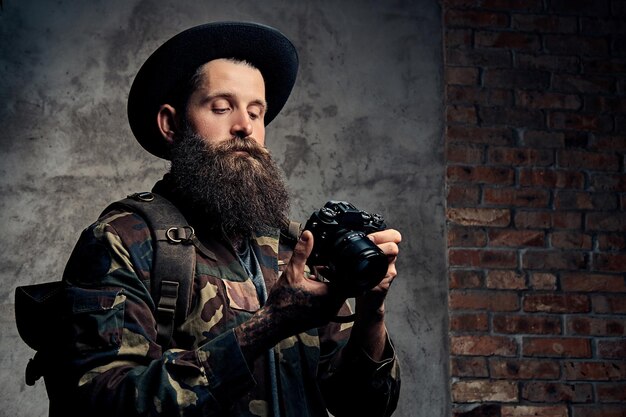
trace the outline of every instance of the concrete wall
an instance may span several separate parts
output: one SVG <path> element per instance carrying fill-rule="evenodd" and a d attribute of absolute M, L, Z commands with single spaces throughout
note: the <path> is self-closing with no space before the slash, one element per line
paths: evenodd
<path fill-rule="evenodd" d="M 448 416 L 446 282 L 443 233 L 443 162 L 441 94 L 441 34 L 439 5 L 436 0 L 279 2 L 236 1 L 223 4 L 213 1 L 108 0 L 66 1 L 5 0 L 0 15 L 0 231 L 0 312 L 0 416 L 44 416 L 48 408 L 42 381 L 33 388 L 24 385 L 23 370 L 33 352 L 19 340 L 13 319 L 13 295 L 15 286 L 58 279 L 80 230 L 94 220 L 106 203 L 138 190 L 148 190 L 167 168 L 166 163 L 149 155 L 134 141 L 126 120 L 126 96 L 134 74 L 148 54 L 166 39 L 183 28 L 213 20 L 253 20 L 280 28 L 298 47 L 302 64 L 295 91 L 282 114 L 268 129 L 269 147 L 283 168 L 295 196 L 292 216 L 303 220 L 328 199 L 345 199 L 364 209 L 381 212 L 404 236 L 398 276 L 388 300 L 389 323 L 403 368 L 403 390 L 397 416 Z"/>

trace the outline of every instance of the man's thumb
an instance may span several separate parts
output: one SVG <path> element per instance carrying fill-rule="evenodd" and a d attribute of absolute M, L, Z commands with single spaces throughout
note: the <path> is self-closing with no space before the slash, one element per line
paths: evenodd
<path fill-rule="evenodd" d="M 292 261 L 303 266 L 311 253 L 313 248 L 313 236 L 311 232 L 306 229 L 301 235 L 295 247 L 293 252 Z"/>

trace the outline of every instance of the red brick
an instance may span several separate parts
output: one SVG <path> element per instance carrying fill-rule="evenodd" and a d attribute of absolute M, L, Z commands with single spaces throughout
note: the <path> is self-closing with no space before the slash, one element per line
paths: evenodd
<path fill-rule="evenodd" d="M 512 247 L 518 247 L 522 246 L 527 247 L 542 247 L 545 245 L 544 232 L 541 231 L 506 229 L 491 229 L 488 231 L 489 245 L 493 247 L 501 246 Z"/>
<path fill-rule="evenodd" d="M 519 228 L 536 229 L 547 229 L 552 227 L 552 216 L 550 212 L 542 211 L 516 211 L 514 221 L 515 226 Z"/>
<path fill-rule="evenodd" d="M 576 171 L 557 170 L 540 168 L 525 168 L 520 170 L 520 178 L 519 176 L 520 185 L 525 186 L 539 186 L 551 188 L 583 188 L 584 186 L 585 178 L 583 173 Z"/>
<path fill-rule="evenodd" d="M 450 354 L 455 355 L 482 356 L 514 356 L 517 352 L 517 344 L 513 338 L 501 336 L 483 336 L 485 335 L 473 336 L 451 336 L 450 341 Z"/>
<path fill-rule="evenodd" d="M 450 314 L 450 330 L 454 332 L 464 332 L 481 331 L 485 331 L 489 330 L 488 317 L 486 313 L 470 313 L 466 314 Z"/>
<path fill-rule="evenodd" d="M 447 168 L 447 177 L 448 181 L 453 183 L 458 182 L 464 182 L 486 184 L 511 185 L 514 181 L 515 174 L 514 169 L 502 167 L 495 167 L 479 166 L 475 167 L 454 165 Z"/>
<path fill-rule="evenodd" d="M 554 55 L 573 55 L 596 56 L 604 56 L 608 55 L 609 46 L 605 37 L 580 36 L 564 35 L 556 35 L 548 34 L 543 37 L 545 50 Z"/>
<path fill-rule="evenodd" d="M 626 59 L 617 57 L 615 58 L 605 58 L 599 58 L 584 59 L 582 63 L 583 73 L 588 74 L 608 74 L 621 73 L 626 72 Z"/>
<path fill-rule="evenodd" d="M 588 213 L 586 217 L 586 230 L 592 231 L 615 232 L 622 232 L 626 231 L 626 212 L 620 212 L 618 213 L 611 211 L 605 212 L 596 212 Z"/>
<path fill-rule="evenodd" d="M 590 193 L 578 191 L 573 191 L 567 190 L 557 192 L 554 205 L 558 209 L 572 209 L 595 210 L 614 210 L 618 208 L 618 202 L 615 194 L 611 193 Z"/>
<path fill-rule="evenodd" d="M 472 228 L 456 226 L 452 226 L 448 228 L 448 247 L 484 247 L 487 242 L 487 236 L 484 229 Z"/>
<path fill-rule="evenodd" d="M 448 186 L 446 202 L 448 207 L 452 208 L 459 207 L 477 206 L 480 202 L 481 192 L 480 185 L 471 186 L 466 184 L 464 185 L 450 185 Z"/>
<path fill-rule="evenodd" d="M 554 91 L 566 93 L 579 93 L 602 94 L 614 94 L 616 91 L 616 84 L 614 80 L 603 75 L 589 75 L 561 74 L 555 73 L 553 76 L 553 86 Z"/>
<path fill-rule="evenodd" d="M 572 94 L 555 93 L 539 91 L 518 90 L 515 96 L 516 106 L 538 109 L 567 109 L 574 110 L 579 109 L 582 105 L 582 101 L 579 96 Z"/>
<path fill-rule="evenodd" d="M 450 280 L 449 289 L 455 289 L 478 288 L 482 287 L 483 277 L 481 273 L 476 271 L 452 270 L 450 273 Z"/>
<path fill-rule="evenodd" d="M 497 333 L 518 334 L 561 334 L 561 323 L 559 318 L 551 316 L 521 315 L 495 315 L 493 318 L 493 331 Z"/>
<path fill-rule="evenodd" d="M 589 339 L 577 338 L 553 338 L 523 337 L 523 356 L 544 357 L 552 357 L 591 358 L 591 348 Z"/>
<path fill-rule="evenodd" d="M 513 94 L 510 90 L 504 89 L 490 89 L 474 86 L 468 86 L 448 85 L 446 88 L 446 95 L 448 103 L 471 104 L 476 104 L 488 106 L 513 106 Z"/>
<path fill-rule="evenodd" d="M 606 16 L 609 12 L 609 6 L 607 0 L 552 0 L 549 5 L 548 11 L 558 14 L 582 16 Z"/>
<path fill-rule="evenodd" d="M 582 222 L 582 216 L 580 212 L 554 211 L 552 214 L 552 224 L 555 229 L 580 229 Z"/>
<path fill-rule="evenodd" d="M 626 401 L 626 383 L 601 383 L 597 385 L 597 396 L 599 402 L 622 402 L 622 403 Z"/>
<path fill-rule="evenodd" d="M 609 116 L 594 114 L 585 114 L 566 112 L 555 111 L 548 114 L 547 124 L 550 129 L 566 129 L 580 131 L 605 132 L 611 131 L 613 128 L 613 119 Z"/>
<path fill-rule="evenodd" d="M 512 65 L 512 60 L 511 51 L 498 49 L 464 50 L 453 48 L 446 48 L 445 55 L 446 64 L 454 66 L 474 66 L 484 68 L 492 68 L 496 69 L 505 68 L 510 68 Z"/>
<path fill-rule="evenodd" d="M 581 192 L 562 192 L 560 191 L 556 193 L 555 202 L 555 207 L 559 209 L 585 209 L 589 210 L 594 208 L 591 200 L 591 196 L 589 193 Z"/>
<path fill-rule="evenodd" d="M 562 34 L 569 33 L 576 33 L 578 29 L 577 24 L 577 19 L 574 17 L 568 17 L 549 15 L 543 15 L 513 14 L 511 17 L 511 27 L 517 30 L 538 33 L 558 33 Z"/>
<path fill-rule="evenodd" d="M 534 402 L 544 402 L 552 403 L 557 402 L 580 403 L 588 403 L 593 401 L 593 388 L 591 384 L 568 384 L 548 382 L 526 382 L 522 384 L 522 399 Z"/>
<path fill-rule="evenodd" d="M 550 75 L 548 72 L 528 70 L 501 69 L 495 68 L 485 70 L 483 77 L 483 84 L 485 87 L 506 88 L 515 88 L 537 90 L 545 90 L 549 88 L 550 84 Z"/>
<path fill-rule="evenodd" d="M 592 236 L 575 231 L 555 231 L 550 236 L 551 243 L 554 248 L 567 249 L 592 249 Z"/>
<path fill-rule="evenodd" d="M 451 290 L 449 296 L 449 306 L 451 310 L 486 310 L 494 312 L 499 311 L 515 311 L 519 310 L 519 296 L 513 292 L 479 291 L 467 291 L 461 292 L 457 290 Z"/>
<path fill-rule="evenodd" d="M 564 291 L 591 292 L 626 292 L 626 285 L 623 276 L 610 275 L 587 272 L 566 272 L 561 275 L 561 286 Z"/>
<path fill-rule="evenodd" d="M 489 377 L 486 358 L 482 357 L 452 357 L 451 359 L 450 370 L 451 376 L 456 377 Z"/>
<path fill-rule="evenodd" d="M 572 417 L 626 417 L 626 405 L 594 405 L 592 406 L 573 406 L 572 409 L 573 412 Z"/>
<path fill-rule="evenodd" d="M 508 11 L 524 11 L 528 12 L 537 11 L 543 11 L 543 4 L 541 0 L 482 0 L 480 5 L 484 8 L 489 9 L 502 9 Z"/>
<path fill-rule="evenodd" d="M 487 159 L 490 163 L 519 166 L 548 166 L 554 164 L 554 156 L 552 151 L 548 149 L 518 148 L 498 147 L 491 147 L 487 153 Z"/>
<path fill-rule="evenodd" d="M 581 33 L 585 34 L 594 35 L 602 34 L 611 35 L 618 33 L 624 33 L 624 24 L 623 19 L 611 18 L 607 19 L 591 18 L 581 18 Z"/>
<path fill-rule="evenodd" d="M 451 208 L 447 210 L 447 218 L 450 222 L 466 226 L 480 226 L 505 227 L 509 225 L 510 221 L 510 210 L 506 209 L 476 208 Z"/>
<path fill-rule="evenodd" d="M 522 267 L 524 268 L 542 270 L 553 270 L 557 269 L 562 270 L 579 270 L 587 267 L 588 262 L 586 253 L 560 250 L 527 250 L 522 257 Z"/>
<path fill-rule="evenodd" d="M 491 378 L 506 379 L 558 379 L 560 375 L 560 368 L 558 363 L 554 361 L 521 359 L 511 359 L 489 358 L 489 367 Z"/>
<path fill-rule="evenodd" d="M 508 270 L 492 270 L 488 271 L 486 279 L 486 287 L 492 289 L 526 289 L 525 278 L 524 274 L 519 274 L 514 271 Z"/>
<path fill-rule="evenodd" d="M 581 69 L 581 60 L 576 56 L 561 56 L 545 54 L 532 54 L 516 53 L 516 60 L 518 69 L 547 71 L 561 73 L 580 73 Z M 600 63 L 591 63 L 588 65 L 592 68 L 600 67 Z"/>
<path fill-rule="evenodd" d="M 626 314 L 626 295 L 601 295 L 593 294 L 592 299 L 593 313 L 606 314 Z"/>
<path fill-rule="evenodd" d="M 566 380 L 597 381 L 622 380 L 626 380 L 626 361 L 612 362 L 608 362 L 604 361 L 600 362 L 592 362 L 588 361 L 580 362 L 569 361 L 563 363 L 564 376 Z"/>
<path fill-rule="evenodd" d="M 594 95 L 592 96 L 584 96 L 584 109 L 586 112 L 601 113 L 622 113 L 626 112 L 626 99 L 622 98 L 601 96 Z"/>
<path fill-rule="evenodd" d="M 471 381 L 461 381 L 453 383 L 451 389 L 452 398 L 454 402 L 462 403 L 485 402 L 489 401 L 506 402 L 518 402 L 517 383 L 506 381 L 472 380 Z"/>
<path fill-rule="evenodd" d="M 540 49 L 541 45 L 540 39 L 538 35 L 526 33 L 505 31 L 506 32 L 499 32 L 477 31 L 474 36 L 475 47 L 479 48 L 486 47 L 504 48 L 516 50 L 529 51 L 537 51 Z"/>
<path fill-rule="evenodd" d="M 508 14 L 502 13 L 494 13 L 481 11 L 465 10 L 446 10 L 444 14 L 444 20 L 446 27 L 467 26 L 475 28 L 478 27 L 504 28 L 509 25 L 509 18 Z"/>
<path fill-rule="evenodd" d="M 447 67 L 445 73 L 445 80 L 447 84 L 458 85 L 476 85 L 478 82 L 478 69 L 470 67 Z"/>
<path fill-rule="evenodd" d="M 455 267 L 472 267 L 495 268 L 517 268 L 517 255 L 516 251 L 500 250 L 460 249 L 450 249 L 448 252 L 449 265 Z"/>
<path fill-rule="evenodd" d="M 540 208 L 543 207 L 547 207 L 550 199 L 550 192 L 544 189 L 530 188 L 485 188 L 483 191 L 483 201 L 484 205 L 501 206 L 530 207 Z"/>
<path fill-rule="evenodd" d="M 477 144 L 498 145 L 506 145 L 513 142 L 513 137 L 510 129 L 506 128 L 484 127 L 475 127 L 449 126 L 446 129 L 446 134 L 448 142 L 460 142 Z"/>
<path fill-rule="evenodd" d="M 446 120 L 448 124 L 464 124 L 477 125 L 477 115 L 476 110 L 474 106 L 458 105 L 448 105 L 446 108 Z"/>
<path fill-rule="evenodd" d="M 601 251 L 626 251 L 626 237 L 624 234 L 616 233 L 607 233 L 605 234 L 597 234 L 598 240 L 598 246 Z"/>
<path fill-rule="evenodd" d="M 546 127 L 546 120 L 543 112 L 539 110 L 535 109 L 513 107 L 481 107 L 479 111 L 479 116 L 482 126 L 502 126 L 519 127 L 541 129 Z"/>
<path fill-rule="evenodd" d="M 567 334 L 572 335 L 610 336 L 622 336 L 626 335 L 625 327 L 626 325 L 626 319 L 608 318 L 586 317 L 571 316 L 566 318 L 566 324 Z"/>
<path fill-rule="evenodd" d="M 585 313 L 590 311 L 590 301 L 587 295 L 580 294 L 530 293 L 524 297 L 523 304 L 523 310 L 527 312 L 539 312 L 562 313 Z"/>
<path fill-rule="evenodd" d="M 585 169 L 601 171 L 615 171 L 619 170 L 619 158 L 617 155 L 608 153 L 594 153 L 575 150 L 558 150 L 557 155 L 558 163 L 560 167 L 579 169 Z"/>
<path fill-rule="evenodd" d="M 608 359 L 622 359 L 626 358 L 626 340 L 622 339 L 618 340 L 598 340 L 598 357 Z"/>
<path fill-rule="evenodd" d="M 599 271 L 612 272 L 624 272 L 626 264 L 626 254 L 622 254 L 594 253 L 594 258 L 593 262 L 594 268 Z"/>
<path fill-rule="evenodd" d="M 468 29 L 448 29 L 445 31 L 444 44 L 447 46 L 456 46 L 471 47 L 473 38 L 473 34 L 472 30 Z"/>
<path fill-rule="evenodd" d="M 531 148 L 563 148 L 565 143 L 565 134 L 562 132 L 558 132 L 538 130 L 526 130 L 522 133 L 521 140 L 521 144 L 526 147 Z"/>
<path fill-rule="evenodd" d="M 501 417 L 568 417 L 568 410 L 566 405 L 550 406 L 530 406 L 524 405 L 522 406 L 503 406 L 501 412 Z"/>
<path fill-rule="evenodd" d="M 590 178 L 590 185 L 593 190 L 615 191 L 618 192 L 626 192 L 626 174 L 592 174 Z"/>
<path fill-rule="evenodd" d="M 477 164 L 482 163 L 484 151 L 482 146 L 476 146 L 459 143 L 448 143 L 446 147 L 446 161 L 449 163 L 472 164 Z"/>
<path fill-rule="evenodd" d="M 532 273 L 530 277 L 530 288 L 537 290 L 555 290 L 557 287 L 556 282 L 557 284 L 557 279 L 556 275 L 549 273 Z"/>
<path fill-rule="evenodd" d="M 545 229 L 549 228 L 562 229 L 579 229 L 582 221 L 582 217 L 580 212 L 546 211 L 535 211 L 517 210 L 515 216 L 514 223 L 518 228 L 527 229 Z"/>

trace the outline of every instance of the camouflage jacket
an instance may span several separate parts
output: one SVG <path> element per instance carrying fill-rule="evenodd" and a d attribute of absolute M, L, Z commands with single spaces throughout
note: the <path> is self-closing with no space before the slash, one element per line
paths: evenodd
<path fill-rule="evenodd" d="M 152 236 L 144 220 L 135 213 L 112 211 L 105 214 L 83 232 L 66 267 L 64 279 L 68 284 L 67 301 L 71 313 L 61 332 L 55 364 L 56 370 L 45 380 L 51 401 L 51 415 L 126 416 L 272 416 L 272 395 L 268 382 L 268 355 L 258 358 L 249 370 L 232 329 L 249 318 L 261 306 L 254 285 L 237 258 L 230 244 L 216 236 L 202 236 L 202 248 L 197 248 L 191 312 L 186 321 L 174 330 L 173 346 L 164 351 L 156 341 L 155 307 L 148 288 L 153 258 Z M 281 417 L 328 416 L 327 409 L 336 416 L 389 416 L 395 408 L 399 391 L 399 368 L 390 342 L 387 347 L 387 360 L 375 363 L 362 352 L 344 352 L 351 325 L 331 323 L 281 341 L 274 349 Z M 268 292 L 291 256 L 291 248 L 283 246 L 277 233 L 254 238 L 251 244 L 260 265 Z"/>

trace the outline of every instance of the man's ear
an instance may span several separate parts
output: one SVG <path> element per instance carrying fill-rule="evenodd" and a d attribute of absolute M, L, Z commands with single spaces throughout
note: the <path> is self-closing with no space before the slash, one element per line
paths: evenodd
<path fill-rule="evenodd" d="M 157 123 L 161 134 L 166 141 L 172 145 L 175 141 L 175 136 L 179 126 L 178 120 L 176 116 L 176 109 L 168 104 L 162 104 L 157 115 Z"/>

